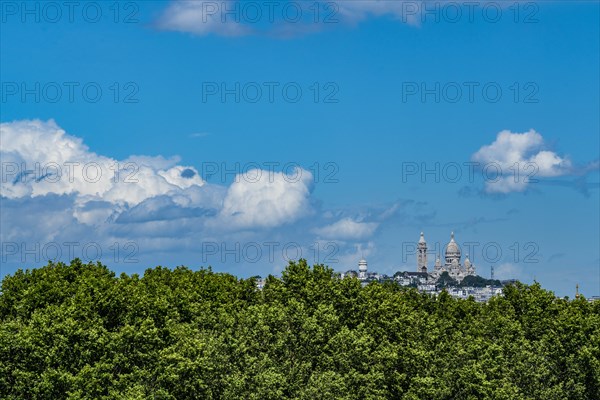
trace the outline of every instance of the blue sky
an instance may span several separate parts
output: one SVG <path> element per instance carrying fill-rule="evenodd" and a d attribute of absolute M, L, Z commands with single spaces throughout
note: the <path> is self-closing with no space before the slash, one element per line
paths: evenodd
<path fill-rule="evenodd" d="M 597 2 L 477 2 L 469 12 L 467 2 L 365 1 L 334 4 L 327 2 L 276 2 L 271 23 L 266 2 L 226 3 L 239 14 L 222 15 L 222 2 L 123 2 L 119 3 L 83 2 L 74 10 L 45 8 L 44 3 L 4 2 L 1 9 L 2 233 L 2 274 L 37 265 L 58 246 L 65 261 L 69 242 L 78 248 L 101 249 L 104 262 L 117 271 L 138 272 L 155 265 L 206 265 L 241 276 L 277 274 L 286 263 L 281 250 L 301 248 L 308 261 L 329 262 L 337 271 L 355 267 L 361 255 L 368 259 L 370 268 L 385 273 L 416 268 L 412 246 L 423 230 L 429 243 L 444 246 L 453 230 L 465 255 L 469 242 L 477 243 L 469 255 L 482 276 L 489 276 L 491 264 L 500 276 L 538 282 L 560 295 L 573 295 L 576 282 L 585 295 L 600 295 L 599 132 L 599 6 Z M 67 179 L 64 172 L 74 163 L 100 165 L 106 179 L 120 164 L 119 180 Z M 54 181 L 35 172 L 35 165 L 59 165 L 63 175 Z M 501 179 L 484 179 L 480 167 L 503 166 Z M 302 11 L 303 19 L 292 23 L 283 10 Z M 254 23 L 252 11 L 251 6 L 262 13 Z M 470 162 L 480 164 L 468 178 Z M 425 167 L 441 174 L 420 175 Z M 519 167 L 517 183 L 509 166 Z M 463 177 L 452 179 L 458 165 Z M 258 168 L 260 177 L 245 172 Z M 258 245 L 263 257 L 253 257 Z M 122 182 L 133 171 L 133 181 Z M 537 183 L 523 180 L 531 174 Z"/>

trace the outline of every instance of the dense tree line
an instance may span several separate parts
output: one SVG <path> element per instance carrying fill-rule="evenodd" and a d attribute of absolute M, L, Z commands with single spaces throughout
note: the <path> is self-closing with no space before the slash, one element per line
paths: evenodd
<path fill-rule="evenodd" d="M 143 276 L 122 274 L 117 276 L 102 264 L 84 264 L 75 259 L 70 265 L 52 263 L 40 269 L 19 271 L 3 280 L 0 301 L 0 399 L 454 399 L 597 399 L 600 392 L 600 302 L 556 297 L 536 284 L 529 286 L 517 283 L 506 287 L 503 295 L 484 304 L 452 298 L 445 292 L 435 298 L 391 283 L 371 283 L 363 288 L 356 278 L 335 279 L 331 269 L 320 264 L 310 268 L 305 261 L 290 264 L 279 278 L 269 277 L 263 290 L 256 289 L 255 279 L 242 279 L 205 269 L 194 271 L 184 267 L 148 269 Z"/>
<path fill-rule="evenodd" d="M 455 279 L 450 276 L 448 272 L 443 272 L 438 279 L 436 285 L 438 289 L 453 287 L 480 287 L 491 286 L 500 287 L 504 285 L 498 280 L 486 279 L 480 276 L 474 275 L 470 275 L 466 276 L 463 280 L 459 282 Z"/>

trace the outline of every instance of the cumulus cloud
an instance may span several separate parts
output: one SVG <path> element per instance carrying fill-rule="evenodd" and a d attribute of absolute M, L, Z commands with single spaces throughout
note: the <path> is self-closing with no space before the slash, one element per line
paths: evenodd
<path fill-rule="evenodd" d="M 523 133 L 516 133 L 506 130 L 500 132 L 493 143 L 482 147 L 471 156 L 472 161 L 478 162 L 485 172 L 486 182 L 485 190 L 489 193 L 499 193 L 520 192 L 525 190 L 529 184 L 534 182 L 541 177 L 555 177 L 567 175 L 573 172 L 573 167 L 569 159 L 547 149 L 543 137 L 533 129 Z"/>
<path fill-rule="evenodd" d="M 340 256 L 349 261 L 356 256 L 355 247 L 363 244 L 382 221 L 367 211 L 363 217 L 345 218 L 345 212 L 329 213 L 311 199 L 313 175 L 300 167 L 286 173 L 256 169 L 239 174 L 230 185 L 212 184 L 204 181 L 193 166 L 181 165 L 179 159 L 138 155 L 120 159 L 95 153 L 81 139 L 66 132 L 53 121 L 26 120 L 0 124 L 2 177 L 0 189 L 2 204 L 0 211 L 0 242 L 11 266 L 28 267 L 50 260 L 57 248 L 63 254 L 57 260 L 68 261 L 75 256 L 87 261 L 99 259 L 111 264 L 121 264 L 128 267 L 130 263 L 187 262 L 251 269 L 268 266 L 285 266 L 289 260 L 302 257 L 312 262 L 322 262 L 337 268 Z M 257 261 L 249 259 L 256 246 L 262 255 Z M 365 217 L 378 223 L 363 222 Z"/>
<path fill-rule="evenodd" d="M 312 179 L 312 174 L 308 171 L 297 167 L 292 174 L 255 169 L 249 171 L 237 179 L 229 188 L 225 197 L 220 215 L 222 222 L 232 227 L 247 227 L 251 226 L 270 227 L 292 222 L 309 213 L 310 207 L 309 198 Z"/>
<path fill-rule="evenodd" d="M 378 226 L 378 223 L 360 222 L 355 221 L 350 218 L 344 218 L 334 223 L 320 228 L 315 229 L 315 233 L 326 239 L 347 240 L 360 240 L 369 237 L 374 233 Z"/>
<path fill-rule="evenodd" d="M 0 195 L 9 198 L 15 198 L 45 196 L 50 194 L 63 195 L 74 195 L 77 204 L 81 209 L 88 202 L 107 202 L 119 207 L 135 206 L 147 199 L 160 195 L 185 196 L 185 190 L 195 186 L 200 187 L 204 185 L 204 181 L 193 167 L 174 165 L 177 160 L 167 160 L 161 157 L 135 157 L 125 160 L 118 160 L 97 154 L 89 150 L 80 138 L 68 134 L 53 121 L 27 120 L 0 124 L 0 138 L 2 142 L 2 177 L 0 185 Z"/>
<path fill-rule="evenodd" d="M 310 206 L 309 198 L 312 175 L 308 171 L 298 168 L 289 175 L 280 172 L 252 170 L 237 178 L 229 188 L 206 184 L 193 166 L 177 165 L 178 160 L 161 157 L 133 156 L 121 161 L 92 152 L 81 139 L 68 134 L 53 121 L 28 120 L 0 124 L 2 168 L 1 196 L 8 199 L 16 199 L 43 197 L 51 195 L 68 196 L 71 201 L 72 216 L 81 223 L 91 225 L 107 223 L 144 222 L 156 220 L 199 217 L 214 218 L 213 226 L 225 224 L 235 228 L 272 227 L 291 222 L 308 213 Z"/>

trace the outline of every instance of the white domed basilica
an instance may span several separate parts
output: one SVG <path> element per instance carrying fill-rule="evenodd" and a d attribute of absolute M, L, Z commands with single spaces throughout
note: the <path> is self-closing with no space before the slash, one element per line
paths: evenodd
<path fill-rule="evenodd" d="M 464 267 L 461 263 L 461 251 L 454 239 L 454 234 L 452 231 L 450 242 L 446 245 L 444 263 L 441 262 L 439 254 L 435 262 L 434 269 L 430 274 L 436 279 L 443 273 L 446 272 L 454 279 L 461 282 L 466 276 L 475 275 L 475 267 L 470 261 L 467 254 L 464 263 Z M 424 233 L 422 232 L 418 243 L 417 252 L 417 272 L 428 273 L 427 260 L 427 244 L 424 237 Z"/>

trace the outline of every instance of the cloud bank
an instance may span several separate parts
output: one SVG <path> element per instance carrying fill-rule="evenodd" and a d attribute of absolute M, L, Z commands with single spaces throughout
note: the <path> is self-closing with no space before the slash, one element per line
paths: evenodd
<path fill-rule="evenodd" d="M 64 195 L 75 195 L 78 204 L 96 201 L 101 201 L 121 206 L 134 206 L 150 198 L 162 195 L 172 196 L 182 203 L 192 201 L 192 196 L 186 190 L 196 187 L 202 187 L 205 183 L 193 167 L 177 165 L 177 159 L 168 160 L 161 157 L 131 157 L 125 160 L 118 160 L 91 152 L 81 139 L 67 134 L 53 121 L 31 120 L 0 124 L 0 130 L 2 165 L 2 177 L 0 189 L 0 195 L 9 198 L 37 197 L 51 194 Z"/>
<path fill-rule="evenodd" d="M 273 266 L 280 269 L 290 259 L 302 257 L 314 262 L 338 263 L 366 245 L 378 224 L 364 222 L 355 216 L 343 217 L 336 223 L 331 223 L 331 213 L 320 209 L 317 202 L 312 199 L 313 175 L 300 167 L 288 173 L 255 169 L 239 174 L 230 185 L 211 184 L 205 181 L 194 166 L 181 164 L 178 158 L 153 157 L 140 155 L 119 159 L 94 152 L 78 137 L 66 132 L 55 121 L 23 120 L 0 124 L 0 156 L 2 163 L 0 192 L 2 228 L 0 234 L 3 260 L 26 268 L 44 262 L 62 252 L 62 262 L 77 256 L 87 261 L 103 254 L 104 261 L 112 264 L 133 261 L 159 263 L 161 254 L 170 263 L 175 252 L 178 262 L 224 265 L 255 268 Z M 257 251 L 263 255 L 256 260 L 251 256 Z"/>
<path fill-rule="evenodd" d="M 312 176 L 308 171 L 298 169 L 290 176 L 280 173 L 257 170 L 247 172 L 243 179 L 238 177 L 229 188 L 207 184 L 193 166 L 178 165 L 178 158 L 167 159 L 162 157 L 132 156 L 122 161 L 92 152 L 81 139 L 68 134 L 53 121 L 26 120 L 0 124 L 2 170 L 0 196 L 14 200 L 66 195 L 71 201 L 72 216 L 80 223 L 95 225 L 112 222 L 145 222 L 191 215 L 212 218 L 215 225 L 228 224 L 235 228 L 274 227 L 294 221 L 310 211 L 309 199 Z M 250 182 L 246 176 L 258 177 Z"/>

